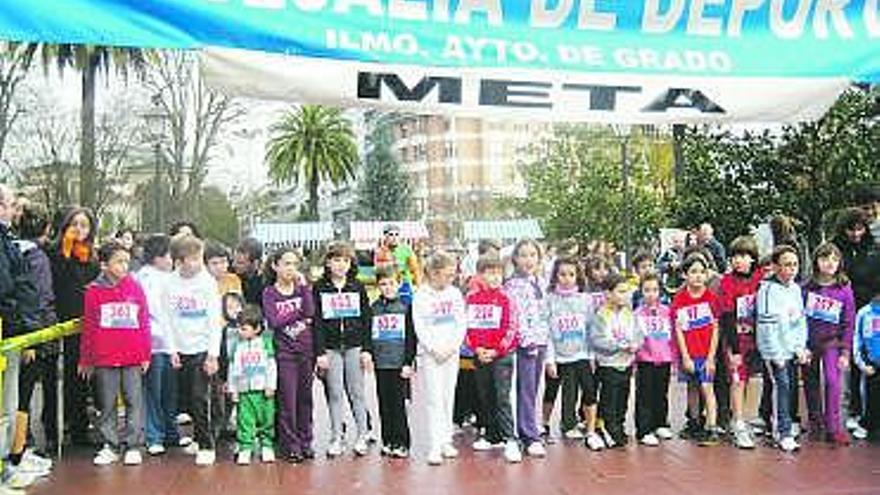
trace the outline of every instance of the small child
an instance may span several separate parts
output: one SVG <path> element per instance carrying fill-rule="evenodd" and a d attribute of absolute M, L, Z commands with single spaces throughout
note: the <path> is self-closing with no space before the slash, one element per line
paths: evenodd
<path fill-rule="evenodd" d="M 272 463 L 275 459 L 274 448 L 275 426 L 275 394 L 277 379 L 277 371 L 274 348 L 271 332 L 262 332 L 263 318 L 259 307 L 252 305 L 246 305 L 240 314 L 238 335 L 231 346 L 228 388 L 232 400 L 236 405 L 238 453 L 236 461 L 238 465 L 248 465 L 251 461 L 251 453 L 256 449 L 260 449 L 261 459 L 264 463 Z"/>
<path fill-rule="evenodd" d="M 641 302 L 634 312 L 637 324 L 645 338 L 644 344 L 636 356 L 636 437 L 643 445 L 656 446 L 663 440 L 669 440 L 673 436 L 668 424 L 668 394 L 673 357 L 672 338 L 672 319 L 669 307 L 661 302 L 661 281 L 656 273 L 648 273 L 641 276 L 639 291 L 642 295 Z"/>
<path fill-rule="evenodd" d="M 487 414 L 486 434 L 473 444 L 474 450 L 488 450 L 495 444 L 504 444 L 504 457 L 510 463 L 522 462 L 522 455 L 517 440 L 510 396 L 513 377 L 514 358 L 513 354 L 518 344 L 517 332 L 511 323 L 511 302 L 501 289 L 504 269 L 502 259 L 492 256 L 484 256 L 478 260 L 477 270 L 484 287 L 468 294 L 466 298 L 468 321 L 466 343 L 476 356 L 476 368 L 475 372 L 477 395 L 480 406 Z"/>
<path fill-rule="evenodd" d="M 823 243 L 816 248 L 813 257 L 812 279 L 804 285 L 804 300 L 808 331 L 808 348 L 812 357 L 810 365 L 805 368 L 805 389 L 809 414 L 811 435 L 815 438 L 821 438 L 819 434 L 824 430 L 827 440 L 837 446 L 849 445 L 849 437 L 843 429 L 841 416 L 842 374 L 848 371 L 853 338 L 855 311 L 854 295 L 848 277 L 841 271 L 841 251 L 833 243 Z M 824 398 L 819 385 L 824 381 Z"/>
<path fill-rule="evenodd" d="M 773 265 L 774 275 L 762 282 L 758 290 L 756 306 L 757 328 L 757 345 L 771 378 L 776 410 L 776 438 L 780 449 L 786 452 L 791 452 L 800 448 L 794 437 L 789 407 L 792 391 L 796 386 L 793 358 L 804 365 L 809 359 L 809 352 L 806 347 L 807 339 L 807 326 L 805 317 L 801 290 L 795 281 L 799 266 L 797 251 L 792 246 L 780 245 L 773 252 L 771 257 Z"/>
<path fill-rule="evenodd" d="M 706 284 L 709 266 L 707 259 L 698 253 L 687 256 L 682 264 L 682 272 L 685 278 L 685 284 L 674 297 L 671 307 L 671 311 L 681 363 L 682 378 L 688 385 L 688 413 L 691 421 L 695 421 L 701 416 L 700 397 L 705 404 L 706 414 L 705 427 L 703 431 L 692 432 L 698 439 L 700 445 L 706 446 L 717 445 L 720 441 L 720 436 L 717 426 L 717 405 L 713 384 L 715 372 L 715 359 L 718 343 L 717 297 L 708 288 Z"/>
<path fill-rule="evenodd" d="M 130 253 L 120 242 L 112 241 L 99 248 L 98 259 L 101 265 L 101 275 L 87 287 L 84 297 L 83 331 L 80 344 L 79 374 L 84 377 L 94 375 L 100 412 L 98 426 L 104 445 L 92 461 L 96 465 L 108 465 L 118 461 L 120 448 L 125 452 L 123 461 L 124 465 L 139 465 L 142 461 L 144 407 L 143 398 L 143 375 L 150 366 L 150 315 L 142 288 L 128 272 Z M 120 388 L 125 408 L 124 440 L 120 443 L 117 424 L 118 419 L 117 404 Z"/>
<path fill-rule="evenodd" d="M 655 271 L 655 264 L 653 255 L 648 251 L 639 251 L 633 256 L 632 265 L 635 278 L 634 285 L 638 284 L 632 295 L 632 305 L 633 309 L 637 308 L 641 305 L 643 296 L 641 289 L 641 281 L 644 276 Z M 666 297 L 661 293 L 661 300 Z"/>
<path fill-rule="evenodd" d="M 171 332 L 162 309 L 162 301 L 168 286 L 173 265 L 169 251 L 170 239 L 166 235 L 158 234 L 150 237 L 145 241 L 143 254 L 145 263 L 135 275 L 144 290 L 150 311 L 151 347 L 152 352 L 150 366 L 145 378 L 146 419 L 145 432 L 148 454 L 159 455 L 166 453 L 166 445 L 176 446 L 179 439 L 179 433 L 175 418 L 176 414 L 177 378 L 171 362 Z"/>
<path fill-rule="evenodd" d="M 636 354 L 643 345 L 644 336 L 634 317 L 629 300 L 630 287 L 623 276 L 613 273 L 608 276 L 605 281 L 606 302 L 593 318 L 590 332 L 592 345 L 595 351 L 598 368 L 597 373 L 601 388 L 600 397 L 600 415 L 604 422 L 604 427 L 612 441 L 607 447 L 612 448 L 625 446 L 628 440 L 624 430 L 624 425 L 629 397 L 632 366 Z"/>
<path fill-rule="evenodd" d="M 857 314 L 853 342 L 853 350 L 854 362 L 864 376 L 865 404 L 864 415 L 861 421 L 861 425 L 868 433 L 868 438 L 873 441 L 880 440 L 880 373 L 877 372 L 880 368 L 880 292 L 878 292 L 870 302 L 859 310 Z"/>
<path fill-rule="evenodd" d="M 376 280 L 381 296 L 372 304 L 372 347 L 371 351 L 376 375 L 376 382 L 382 438 L 382 454 L 399 458 L 408 458 L 410 445 L 410 435 L 405 402 L 408 380 L 413 376 L 413 364 L 416 348 L 416 340 L 412 313 L 410 305 L 403 301 L 399 293 L 399 276 L 396 269 L 392 266 L 378 269 L 376 273 Z"/>
<path fill-rule="evenodd" d="M 312 393 L 315 363 L 313 323 L 314 311 L 314 301 L 312 291 L 298 267 L 302 260 L 297 252 L 287 246 L 275 252 L 269 259 L 265 271 L 269 285 L 263 291 L 263 309 L 268 327 L 273 333 L 276 350 L 276 358 L 278 370 L 278 410 L 277 427 L 279 447 L 284 458 L 289 462 L 296 464 L 315 457 L 312 449 L 313 431 L 312 425 L 313 413 Z"/>
<path fill-rule="evenodd" d="M 240 327 L 240 315 L 245 305 L 244 299 L 241 293 L 233 292 L 226 292 L 221 299 L 222 323 L 223 327 L 222 332 L 218 371 L 211 385 L 211 411 L 214 427 L 215 438 L 226 436 L 231 433 L 234 439 L 238 428 L 234 423 L 233 411 L 234 406 L 229 396 L 228 383 L 229 364 L 231 360 L 231 351 L 238 338 Z"/>
<path fill-rule="evenodd" d="M 427 396 L 427 420 L 429 431 L 429 451 L 427 462 L 431 465 L 441 465 L 444 458 L 456 458 L 459 452 L 453 445 L 453 409 L 456 383 L 459 369 L 458 354 L 466 332 L 467 324 L 464 300 L 459 289 L 452 285 L 456 275 L 456 263 L 454 257 L 442 252 L 431 255 L 426 264 L 427 282 L 415 293 L 412 310 L 414 327 L 418 340 L 417 362 L 423 388 Z"/>
<path fill-rule="evenodd" d="M 547 378 L 560 380 L 562 391 L 562 409 L 561 428 L 566 439 L 580 439 L 585 437 L 578 427 L 579 396 L 584 396 L 580 404 L 586 421 L 586 434 L 585 445 L 592 450 L 604 449 L 604 443 L 595 431 L 596 421 L 595 378 L 594 374 L 593 353 L 588 332 L 593 312 L 587 295 L 582 292 L 584 282 L 579 263 L 573 258 L 563 257 L 557 259 L 552 270 L 547 298 L 550 332 L 550 342 L 547 353 Z"/>
<path fill-rule="evenodd" d="M 180 234 L 172 239 L 170 250 L 175 266 L 163 303 L 172 338 L 173 346 L 171 357 L 173 367 L 180 369 L 179 376 L 180 397 L 187 399 L 183 409 L 192 413 L 195 441 L 186 447 L 187 453 L 195 454 L 195 464 L 201 466 L 213 465 L 216 459 L 210 409 L 210 385 L 212 378 L 218 371 L 222 334 L 221 302 L 218 293 L 217 283 L 205 269 L 203 255 L 203 241 L 191 235 Z"/>
<path fill-rule="evenodd" d="M 723 275 L 720 282 L 719 292 L 721 347 L 727 361 L 730 384 L 730 401 L 733 419 L 732 429 L 734 444 L 741 449 L 753 449 L 755 445 L 751 430 L 745 421 L 757 418 L 757 408 L 760 401 L 762 379 L 754 376 L 761 374 L 761 365 L 755 338 L 755 295 L 764 276 L 764 270 L 757 267 L 758 249 L 756 242 L 752 236 L 743 236 L 735 238 L 730 247 L 730 261 L 731 271 Z"/>
<path fill-rule="evenodd" d="M 330 245 L 326 254 L 324 276 L 314 285 L 316 322 L 314 335 L 318 369 L 324 376 L 331 422 L 331 437 L 327 452 L 328 457 L 336 457 L 343 453 L 343 428 L 344 394 L 348 395 L 357 430 L 354 453 L 361 456 L 368 453 L 367 435 L 368 429 L 364 385 L 363 368 L 368 366 L 371 358 L 369 351 L 371 344 L 370 332 L 371 312 L 365 288 L 356 278 L 357 271 L 353 249 L 342 242 Z"/>
<path fill-rule="evenodd" d="M 517 243 L 513 251 L 514 276 L 505 283 L 504 291 L 512 302 L 514 326 L 519 330 L 519 346 L 516 359 L 517 407 L 517 424 L 519 438 L 525 447 L 528 455 L 534 457 L 546 457 L 546 450 L 541 440 L 542 432 L 539 428 L 537 407 L 539 386 L 544 370 L 546 348 L 549 343 L 549 330 L 543 282 L 537 277 L 542 268 L 540 247 L 534 240 L 524 239 Z"/>

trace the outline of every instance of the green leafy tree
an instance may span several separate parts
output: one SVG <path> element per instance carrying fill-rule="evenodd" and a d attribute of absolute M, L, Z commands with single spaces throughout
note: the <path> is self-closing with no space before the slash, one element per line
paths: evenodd
<path fill-rule="evenodd" d="M 783 127 L 780 131 L 734 133 L 715 129 L 689 129 L 683 141 L 685 165 L 677 191 L 675 216 L 681 225 L 694 225 L 703 221 L 711 221 L 722 241 L 728 241 L 774 214 L 783 213 L 794 217 L 802 223 L 802 232 L 813 246 L 821 240 L 835 220 L 835 212 L 841 208 L 855 204 L 858 191 L 865 185 L 876 180 L 880 164 L 876 151 L 880 145 L 880 124 L 878 120 L 880 91 L 876 88 L 870 90 L 851 90 L 844 93 L 833 107 L 818 121 Z"/>
<path fill-rule="evenodd" d="M 266 159 L 269 169 L 269 175 L 277 184 L 305 182 L 308 192 L 308 213 L 313 220 L 318 217 L 318 191 L 321 181 L 328 181 L 337 185 L 353 178 L 358 161 L 358 153 L 350 121 L 345 118 L 339 109 L 316 105 L 304 105 L 285 114 L 282 119 L 271 127 L 272 136 L 267 145 Z"/>
<path fill-rule="evenodd" d="M 659 137 L 649 128 L 634 128 L 634 132 L 627 137 L 618 136 L 608 127 L 564 125 L 555 129 L 553 138 L 543 145 L 538 159 L 523 169 L 527 190 L 527 197 L 514 203 L 521 213 L 541 220 L 549 238 L 558 239 L 572 237 L 584 240 L 599 239 L 611 241 L 622 247 L 629 239 L 631 248 L 654 237 L 657 229 L 665 223 L 667 216 L 666 202 L 670 195 L 673 155 L 671 143 L 667 138 Z M 622 160 L 625 149 L 629 166 L 628 187 L 625 186 Z"/>
<path fill-rule="evenodd" d="M 219 189 L 213 186 L 209 186 L 202 189 L 199 199 L 198 213 L 196 222 L 200 229 L 202 234 L 208 238 L 220 241 L 227 245 L 235 245 L 238 239 L 239 225 L 236 213 L 226 195 Z"/>
<path fill-rule="evenodd" d="M 400 220 L 409 218 L 412 207 L 412 196 L 408 176 L 401 166 L 398 158 L 391 149 L 392 137 L 390 125 L 393 115 L 379 115 L 368 123 L 373 127 L 367 138 L 368 149 L 364 161 L 364 171 L 358 194 L 358 210 L 354 213 L 358 219 L 383 220 Z"/>

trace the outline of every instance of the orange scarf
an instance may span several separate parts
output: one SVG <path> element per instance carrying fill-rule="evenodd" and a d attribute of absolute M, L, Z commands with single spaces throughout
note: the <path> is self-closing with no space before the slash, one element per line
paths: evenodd
<path fill-rule="evenodd" d="M 77 234 L 73 228 L 68 228 L 63 235 L 61 246 L 61 251 L 64 258 L 68 259 L 72 257 L 82 263 L 88 262 L 91 256 L 91 249 L 90 245 L 77 239 Z"/>

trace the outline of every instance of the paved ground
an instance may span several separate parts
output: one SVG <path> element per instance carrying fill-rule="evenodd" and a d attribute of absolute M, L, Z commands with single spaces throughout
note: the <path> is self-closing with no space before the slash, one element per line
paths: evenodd
<path fill-rule="evenodd" d="M 51 476 L 29 490 L 31 494 L 146 495 L 173 494 L 202 495 L 237 494 L 345 494 L 357 492 L 372 494 L 525 494 L 625 494 L 629 495 L 696 494 L 880 494 L 880 445 L 859 444 L 849 448 L 834 449 L 822 444 L 806 444 L 801 452 L 790 456 L 765 446 L 749 452 L 726 446 L 702 448 L 678 439 L 657 448 L 631 446 L 625 450 L 593 453 L 578 444 L 561 442 L 550 446 L 546 460 L 526 459 L 521 465 L 507 465 L 499 452 L 473 453 L 468 446 L 473 436 L 468 430 L 456 437 L 463 456 L 441 467 L 430 467 L 424 462 L 426 434 L 420 424 L 419 391 L 414 389 L 415 407 L 410 413 L 414 423 L 414 457 L 406 461 L 380 458 L 376 446 L 368 457 L 356 459 L 350 454 L 335 460 L 324 459 L 321 453 L 326 442 L 326 413 L 320 391 L 316 386 L 316 412 L 319 459 L 304 465 L 275 464 L 240 467 L 233 464 L 231 452 L 221 451 L 218 464 L 209 468 L 195 468 L 192 458 L 176 451 L 162 458 L 148 458 L 143 466 L 94 468 L 91 464 L 92 451 L 69 452 Z M 682 404 L 684 391 L 677 387 L 673 390 L 674 404 Z M 681 418 L 680 406 L 673 410 L 672 419 Z"/>

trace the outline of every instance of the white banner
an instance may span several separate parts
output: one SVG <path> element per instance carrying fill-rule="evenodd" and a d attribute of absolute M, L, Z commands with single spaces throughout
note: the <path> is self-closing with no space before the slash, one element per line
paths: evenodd
<path fill-rule="evenodd" d="M 413 112 L 521 120 L 574 121 L 639 124 L 722 122 L 791 122 L 819 118 L 850 83 L 846 78 L 810 77 L 794 78 L 714 76 L 701 77 L 618 73 L 600 73 L 487 68 L 434 68 L 291 56 L 234 49 L 207 48 L 202 51 L 202 72 L 208 84 L 229 93 L 254 97 L 357 107 L 367 106 Z"/>

